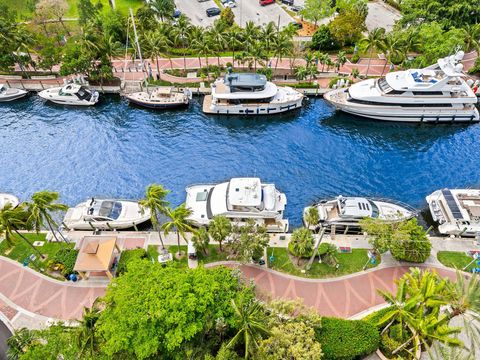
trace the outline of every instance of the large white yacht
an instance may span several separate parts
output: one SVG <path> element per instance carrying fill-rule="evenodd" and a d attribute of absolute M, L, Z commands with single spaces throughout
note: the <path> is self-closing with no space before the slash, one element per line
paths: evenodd
<path fill-rule="evenodd" d="M 71 83 L 61 87 L 49 88 L 38 93 L 38 95 L 44 99 L 58 104 L 65 105 L 88 106 L 94 105 L 98 102 L 99 98 L 99 94 L 96 90 L 88 89 L 80 84 Z"/>
<path fill-rule="evenodd" d="M 467 236 L 475 236 L 480 230 L 480 190 L 472 189 L 442 189 L 434 192 L 426 197 L 433 220 L 438 223 L 438 230 L 441 234 Z"/>
<path fill-rule="evenodd" d="M 203 106 L 203 112 L 214 114 L 226 114 L 259 115 L 274 114 L 296 109 L 301 108 L 302 104 L 303 94 L 289 87 L 278 87 L 273 83 L 268 81 L 265 75 L 250 73 L 232 73 L 228 72 L 224 78 L 217 79 L 211 86 L 211 95 L 205 96 Z"/>
<path fill-rule="evenodd" d="M 330 91 L 324 95 L 325 100 L 334 105 L 338 109 L 351 114 L 378 120 L 406 122 L 426 122 L 430 123 L 447 122 L 471 122 L 480 120 L 479 112 L 475 106 L 478 100 L 473 91 L 463 78 L 463 66 L 460 62 L 465 54 L 461 51 L 454 55 L 439 59 L 436 64 L 422 69 L 411 69 L 404 71 L 392 72 L 381 78 L 364 80 L 345 89 L 338 89 Z"/>
<path fill-rule="evenodd" d="M 150 213 L 149 209 L 141 207 L 138 202 L 128 200 L 106 199 L 97 199 L 93 198 L 79 204 L 73 208 L 69 208 L 64 218 L 63 222 L 67 228 L 74 230 L 89 230 L 96 229 L 105 230 L 124 229 L 134 227 L 149 220 L 150 218 Z"/>
<path fill-rule="evenodd" d="M 359 230 L 359 221 L 366 217 L 374 218 L 391 222 L 400 222 L 412 218 L 416 213 L 414 209 L 408 205 L 397 201 L 362 197 L 349 197 L 339 196 L 333 199 L 322 200 L 304 209 L 303 218 L 304 224 L 310 228 L 326 227 L 328 230 L 333 226 L 339 229 Z M 319 224 L 309 224 L 306 218 L 307 213 L 311 207 L 317 207 L 319 218 Z"/>
<path fill-rule="evenodd" d="M 285 194 L 276 189 L 275 185 L 262 183 L 259 178 L 233 178 L 229 181 L 218 184 L 213 184 L 193 185 L 186 188 L 187 195 L 186 200 L 186 207 L 192 210 L 189 220 L 196 226 L 208 226 L 213 217 L 217 215 L 222 215 L 228 218 L 235 224 L 240 226 L 244 225 L 248 219 L 252 219 L 259 225 L 265 226 L 268 232 L 284 232 L 288 231 L 289 224 L 288 220 L 283 218 L 283 215 L 287 201 Z"/>

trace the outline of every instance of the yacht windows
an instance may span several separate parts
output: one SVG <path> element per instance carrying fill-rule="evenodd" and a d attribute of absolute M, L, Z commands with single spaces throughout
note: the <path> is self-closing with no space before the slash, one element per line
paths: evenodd
<path fill-rule="evenodd" d="M 208 191 L 204 190 L 205 191 L 199 192 L 197 193 L 196 197 L 196 201 L 198 202 L 202 201 L 206 201 L 208 197 Z"/>
<path fill-rule="evenodd" d="M 110 201 L 106 200 L 108 201 L 103 201 L 99 209 L 98 214 L 99 216 L 103 217 L 107 217 L 112 219 L 115 220 L 119 218 L 122 208 L 122 204 L 119 202 Z"/>
<path fill-rule="evenodd" d="M 418 96 L 442 96 L 443 94 L 443 92 L 441 91 L 413 91 L 413 95 Z"/>
<path fill-rule="evenodd" d="M 76 94 L 77 96 L 80 100 L 90 100 L 91 96 L 91 93 L 87 90 L 84 88 L 82 86 Z"/>
<path fill-rule="evenodd" d="M 377 206 L 374 202 L 370 201 L 369 202 L 372 208 L 372 212 L 371 217 L 373 218 L 377 218 L 379 215 L 379 210 Z"/>
<path fill-rule="evenodd" d="M 434 107 L 442 107 L 451 108 L 453 104 L 449 103 L 439 103 L 419 104 L 393 103 L 379 102 L 369 101 L 356 99 L 352 98 L 348 98 L 347 100 L 348 102 L 361 104 L 368 105 L 384 106 L 395 107 L 397 106 L 402 107 L 427 107 L 425 108 Z"/>

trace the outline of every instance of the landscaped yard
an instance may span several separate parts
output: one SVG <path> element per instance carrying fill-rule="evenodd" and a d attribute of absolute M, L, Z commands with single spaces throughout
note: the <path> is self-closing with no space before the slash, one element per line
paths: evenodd
<path fill-rule="evenodd" d="M 275 270 L 298 276 L 313 278 L 323 278 L 334 277 L 362 271 L 368 259 L 367 250 L 365 249 L 352 249 L 352 253 L 338 253 L 337 257 L 339 265 L 337 269 L 324 263 L 318 263 L 318 261 L 314 261 L 310 270 L 303 273 L 301 272 L 302 268 L 296 265 L 296 259 L 293 258 L 293 263 L 286 248 L 268 248 L 268 257 L 270 258 L 273 250 L 274 261 L 272 263 L 269 259 L 269 267 Z M 368 263 L 367 269 L 378 265 L 378 259 L 377 264 L 373 265 Z"/>
<path fill-rule="evenodd" d="M 473 261 L 473 258 L 469 256 L 464 252 L 444 251 L 439 251 L 437 255 L 438 260 L 445 266 L 454 268 L 462 270 L 466 266 Z M 473 264 L 469 265 L 465 271 L 470 272 L 472 268 L 476 267 L 475 261 Z"/>
<path fill-rule="evenodd" d="M 31 243 L 38 241 L 45 241 L 44 245 L 36 248 L 42 254 L 47 257 L 43 260 L 27 243 L 26 241 L 17 236 L 14 236 L 14 246 L 10 247 L 5 240 L 0 243 L 0 255 L 4 256 L 22 263 L 33 254 L 37 258 L 33 261 L 28 261 L 31 267 L 37 270 L 46 269 L 46 264 L 48 260 L 53 259 L 59 250 L 66 247 L 73 247 L 73 244 L 69 244 L 54 242 L 48 242 L 45 238 L 45 234 L 23 234 Z"/>

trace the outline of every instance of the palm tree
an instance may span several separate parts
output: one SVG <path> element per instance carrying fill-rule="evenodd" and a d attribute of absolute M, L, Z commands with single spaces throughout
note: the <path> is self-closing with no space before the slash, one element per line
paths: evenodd
<path fill-rule="evenodd" d="M 222 242 L 231 234 L 232 230 L 232 226 L 230 220 L 224 216 L 220 215 L 215 215 L 209 225 L 208 231 L 210 235 L 215 241 L 219 243 L 219 249 L 222 253 Z"/>
<path fill-rule="evenodd" d="M 153 226 L 157 229 L 161 243 L 163 249 L 165 249 L 162 237 L 161 230 L 159 222 L 159 215 L 165 214 L 168 203 L 165 198 L 169 192 L 169 190 L 164 189 L 163 186 L 156 184 L 152 184 L 147 187 L 146 192 L 145 198 L 139 201 L 139 203 L 142 207 L 142 211 L 146 209 L 150 210 L 150 218 Z"/>
<path fill-rule="evenodd" d="M 58 227 L 55 221 L 52 217 L 51 213 L 61 211 L 65 211 L 69 208 L 67 205 L 56 203 L 59 198 L 59 193 L 50 191 L 41 191 L 33 194 L 31 199 L 32 201 L 26 204 L 28 215 L 29 213 L 28 221 L 33 227 L 38 234 L 43 227 L 44 229 L 46 222 L 57 243 L 59 240 L 53 227 Z"/>
<path fill-rule="evenodd" d="M 465 314 L 469 311 L 480 315 L 480 281 L 478 275 L 474 275 L 467 280 L 464 274 L 457 269 L 456 277 L 456 281 L 447 284 L 449 303 L 451 310 L 449 315 L 450 319 L 456 316 Z"/>
<path fill-rule="evenodd" d="M 232 52 L 232 63 L 234 66 L 235 58 L 235 52 L 236 48 L 240 45 L 240 41 L 239 37 L 240 33 L 239 29 L 237 26 L 233 26 L 224 35 L 226 43 L 228 47 Z"/>
<path fill-rule="evenodd" d="M 305 79 L 307 75 L 307 68 L 304 66 L 296 66 L 294 70 L 296 78 L 301 81 L 301 80 L 305 80 Z"/>
<path fill-rule="evenodd" d="M 281 61 L 283 57 L 288 54 L 293 47 L 293 45 L 292 38 L 290 37 L 286 34 L 282 32 L 278 34 L 278 35 L 275 39 L 272 45 L 272 49 L 275 57 L 276 57 L 275 69 L 277 69 L 279 59 Z"/>
<path fill-rule="evenodd" d="M 208 246 L 210 241 L 210 237 L 208 233 L 206 228 L 202 226 L 195 233 L 192 237 L 191 240 L 197 251 L 201 251 L 204 255 L 208 255 Z"/>
<path fill-rule="evenodd" d="M 386 61 L 382 70 L 382 76 L 385 72 L 386 67 L 388 63 L 392 63 L 392 59 L 394 58 L 398 59 L 401 57 L 405 56 L 404 52 L 400 50 L 401 46 L 400 41 L 396 36 L 388 34 L 390 36 L 386 36 L 384 40 L 384 49 L 385 53 Z"/>
<path fill-rule="evenodd" d="M 123 49 L 122 44 L 118 41 L 116 41 L 114 35 L 107 36 L 105 33 L 104 35 L 101 39 L 101 43 L 100 46 L 99 46 L 103 54 L 107 56 L 110 61 L 115 57 L 121 54 Z"/>
<path fill-rule="evenodd" d="M 255 25 L 253 21 L 248 21 L 245 26 L 243 30 L 243 39 L 246 51 L 250 53 L 250 46 L 258 37 L 260 32 L 259 27 Z"/>
<path fill-rule="evenodd" d="M 231 303 L 233 308 L 238 330 L 236 334 L 227 345 L 227 348 L 231 348 L 243 338 L 243 342 L 245 346 L 245 359 L 248 359 L 250 355 L 254 355 L 255 351 L 258 347 L 258 340 L 270 333 L 266 326 L 266 317 L 260 304 L 256 299 L 247 300 L 242 296 L 237 302 L 232 298 Z"/>
<path fill-rule="evenodd" d="M 191 26 L 189 18 L 182 14 L 181 14 L 173 28 L 173 32 L 172 33 L 174 37 L 174 41 L 176 45 L 180 45 L 184 49 L 183 53 L 184 71 L 186 71 L 186 51 L 188 43 L 190 30 L 191 30 Z"/>
<path fill-rule="evenodd" d="M 170 0 L 154 0 L 150 1 L 151 10 L 155 13 L 155 15 L 159 16 L 162 22 L 166 19 L 171 19 L 173 15 L 175 9 L 175 5 L 174 1 Z"/>
<path fill-rule="evenodd" d="M 467 24 L 461 29 L 464 33 L 464 39 L 465 47 L 466 51 L 475 50 L 479 53 L 480 53 L 480 24 L 470 25 L 472 24 Z"/>
<path fill-rule="evenodd" d="M 265 49 L 262 42 L 257 40 L 258 41 L 255 41 L 251 48 L 250 57 L 253 59 L 254 63 L 254 69 L 256 73 L 257 67 L 257 62 L 261 64 L 263 66 L 265 66 L 267 61 L 268 61 L 268 55 L 265 51 Z"/>
<path fill-rule="evenodd" d="M 6 243 L 10 246 L 14 245 L 12 237 L 15 234 L 22 239 L 43 259 L 46 257 L 24 236 L 19 232 L 19 229 L 27 228 L 28 224 L 27 220 L 28 218 L 28 212 L 24 208 L 24 204 L 20 204 L 18 207 L 13 207 L 11 203 L 7 203 L 0 211 L 0 236 L 4 236 Z"/>
<path fill-rule="evenodd" d="M 264 44 L 264 47 L 268 57 L 270 56 L 271 48 L 271 46 L 274 41 L 274 40 L 278 33 L 278 30 L 275 24 L 271 21 L 263 27 L 260 31 L 260 38 Z"/>
<path fill-rule="evenodd" d="M 300 228 L 293 231 L 291 238 L 290 243 L 295 256 L 297 257 L 297 265 L 299 265 L 301 258 L 311 256 L 314 246 L 314 241 L 313 236 L 309 229 L 304 228 Z"/>
<path fill-rule="evenodd" d="M 313 226 L 317 226 L 320 220 L 319 219 L 319 214 L 318 207 L 316 206 L 309 206 L 305 214 L 305 221 L 308 229 L 309 228 Z"/>
<path fill-rule="evenodd" d="M 367 37 L 360 40 L 360 44 L 364 46 L 366 51 L 369 51 L 369 59 L 367 67 L 366 76 L 368 76 L 371 61 L 372 55 L 373 57 L 373 52 L 378 50 L 383 49 L 384 45 L 385 29 L 383 28 L 376 28 L 368 33 Z"/>
<path fill-rule="evenodd" d="M 184 203 L 174 209 L 167 207 L 165 213 L 165 214 L 170 220 L 161 225 L 164 232 L 165 236 L 167 236 L 171 230 L 175 229 L 177 234 L 177 240 L 178 250 L 177 255 L 181 257 L 180 244 L 180 235 L 187 243 L 186 236 L 186 232 L 193 232 L 195 231 L 189 220 L 187 218 L 192 214 L 192 210 L 186 207 L 185 203 Z"/>
<path fill-rule="evenodd" d="M 158 30 L 154 30 L 156 31 L 151 31 L 146 33 L 141 39 L 142 46 L 145 56 L 155 60 L 156 64 L 157 72 L 160 75 L 159 63 L 158 58 L 160 56 L 168 49 L 166 36 Z"/>
<path fill-rule="evenodd" d="M 96 328 L 96 324 L 99 318 L 100 314 L 99 310 L 94 306 L 91 308 L 84 307 L 82 319 L 79 321 L 77 341 L 80 349 L 80 354 L 78 355 L 83 355 L 88 348 L 89 356 L 93 356 L 96 351 L 98 344 L 98 340 Z"/>
<path fill-rule="evenodd" d="M 320 53 L 318 56 L 318 58 L 321 65 L 322 63 L 322 72 L 324 72 L 324 68 L 325 66 L 328 62 L 330 58 L 329 54 L 327 53 Z"/>
<path fill-rule="evenodd" d="M 207 67 L 209 66 L 208 61 L 208 57 L 209 55 L 212 51 L 212 41 L 206 36 L 202 36 L 201 38 L 197 39 L 195 39 L 192 43 L 192 47 L 197 51 L 199 56 L 198 56 L 200 63 L 200 67 L 202 67 L 201 64 L 200 55 L 203 55 L 205 58 Z"/>
<path fill-rule="evenodd" d="M 337 70 L 337 74 L 339 71 L 340 67 L 344 65 L 347 61 L 347 59 L 345 51 L 340 51 L 337 56 L 336 61 L 335 59 L 335 63 Z"/>
<path fill-rule="evenodd" d="M 225 32 L 223 28 L 223 26 L 221 22 L 217 22 L 208 32 L 209 40 L 211 41 L 212 47 L 216 50 L 217 54 L 217 61 L 219 68 L 220 66 L 220 52 L 221 52 L 225 49 L 226 43 Z"/>

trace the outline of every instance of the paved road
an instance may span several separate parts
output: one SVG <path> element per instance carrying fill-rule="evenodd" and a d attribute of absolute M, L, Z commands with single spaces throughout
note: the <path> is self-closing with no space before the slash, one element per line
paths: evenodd
<path fill-rule="evenodd" d="M 266 24 L 272 21 L 276 24 L 280 23 L 280 27 L 284 27 L 294 20 L 276 3 L 271 4 L 264 6 L 260 6 L 258 0 L 237 0 L 237 7 L 232 9 L 235 16 L 236 23 L 243 27 L 248 21 L 252 21 L 257 25 L 261 25 Z"/>
<path fill-rule="evenodd" d="M 193 25 L 206 27 L 212 25 L 219 16 L 211 17 L 206 16 L 206 9 L 213 7 L 218 7 L 214 1 L 210 0 L 202 2 L 195 0 L 175 0 L 176 5 L 178 10 L 179 10 L 184 14 L 191 19 Z"/>
<path fill-rule="evenodd" d="M 11 334 L 7 327 L 3 323 L 0 319 L 0 360 L 5 360 L 6 358 L 6 350 L 7 348 L 6 341 L 11 335 Z"/>
<path fill-rule="evenodd" d="M 384 27 L 387 31 L 391 31 L 396 20 L 400 19 L 401 15 L 400 15 L 399 11 L 387 5 L 382 1 L 368 1 L 368 15 L 366 19 L 366 25 L 368 30 L 370 31 L 377 27 Z"/>

